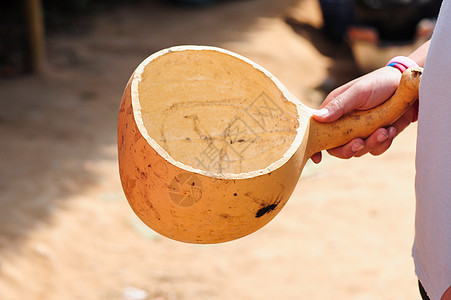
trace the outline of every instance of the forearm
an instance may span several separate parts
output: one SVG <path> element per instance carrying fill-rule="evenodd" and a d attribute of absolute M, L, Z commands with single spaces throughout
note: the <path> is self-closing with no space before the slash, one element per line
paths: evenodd
<path fill-rule="evenodd" d="M 430 43 L 430 40 L 429 40 L 416 49 L 415 51 L 411 53 L 408 57 L 417 63 L 420 67 L 424 67 L 424 65 L 428 51 Z"/>

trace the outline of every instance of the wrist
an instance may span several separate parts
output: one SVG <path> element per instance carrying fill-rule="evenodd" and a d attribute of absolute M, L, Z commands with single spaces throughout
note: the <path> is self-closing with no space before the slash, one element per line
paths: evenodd
<path fill-rule="evenodd" d="M 410 58 L 409 57 L 401 56 L 397 56 L 393 58 L 387 63 L 387 66 L 389 66 L 397 69 L 402 73 L 406 70 L 413 67 L 418 67 L 418 64 Z"/>

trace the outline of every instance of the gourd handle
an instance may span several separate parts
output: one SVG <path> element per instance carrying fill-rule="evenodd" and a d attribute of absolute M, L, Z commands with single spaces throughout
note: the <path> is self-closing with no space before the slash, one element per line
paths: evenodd
<path fill-rule="evenodd" d="M 403 72 L 398 88 L 392 96 L 385 102 L 369 110 L 355 111 L 345 115 L 333 122 L 327 123 L 319 122 L 311 118 L 310 123 L 309 146 L 308 148 L 310 156 L 317 152 L 337 147 L 345 144 L 355 138 L 366 138 L 379 128 L 390 126 L 410 108 L 418 98 L 419 89 L 419 85 L 422 73 L 422 68 L 411 68 Z"/>

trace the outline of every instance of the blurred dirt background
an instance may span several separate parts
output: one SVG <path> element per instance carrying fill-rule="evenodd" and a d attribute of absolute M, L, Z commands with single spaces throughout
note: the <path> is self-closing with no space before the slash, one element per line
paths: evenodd
<path fill-rule="evenodd" d="M 413 188 L 416 127 L 411 127 L 401 134 L 387 153 L 379 157 L 367 157 L 345 161 L 326 157 L 321 165 L 308 164 L 288 205 L 270 224 L 252 235 L 233 242 L 216 245 L 190 245 L 169 240 L 154 233 L 136 218 L 123 195 L 118 175 L 116 141 L 117 114 L 123 89 L 134 68 L 147 56 L 165 47 L 184 44 L 198 44 L 220 46 L 249 57 L 272 72 L 306 105 L 317 108 L 329 88 L 357 77 L 359 73 L 348 46 L 328 41 L 321 31 L 322 20 L 318 2 L 314 0 L 256 0 L 252 1 L 225 1 L 206 7 L 191 9 L 159 1 L 143 1 L 111 7 L 96 14 L 78 19 L 74 30 L 63 30 L 47 36 L 48 64 L 45 71 L 38 75 L 15 76 L 0 80 L 0 300 L 126 299 L 173 300 L 210 299 L 214 300 L 335 299 L 419 299 L 410 251 L 414 225 L 414 195 Z"/>

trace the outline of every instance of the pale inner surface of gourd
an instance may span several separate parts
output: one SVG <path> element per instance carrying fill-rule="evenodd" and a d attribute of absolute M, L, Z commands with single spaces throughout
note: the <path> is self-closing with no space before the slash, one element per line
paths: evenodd
<path fill-rule="evenodd" d="M 156 141 L 174 160 L 197 169 L 219 173 L 244 173 L 263 169 L 283 157 L 295 139 L 299 125 L 298 114 L 295 104 L 287 100 L 277 86 L 265 74 L 243 60 L 221 52 L 209 50 L 186 50 L 167 53 L 151 61 L 144 69 L 138 90 L 142 113 L 143 123 L 150 137 Z"/>

